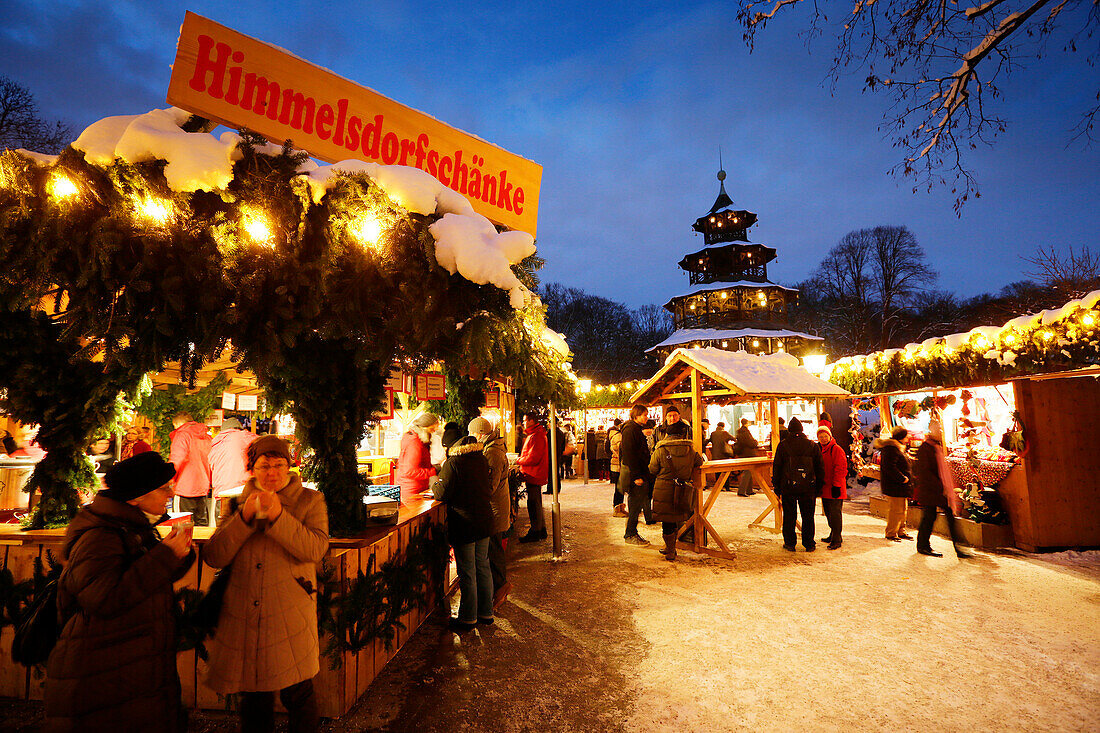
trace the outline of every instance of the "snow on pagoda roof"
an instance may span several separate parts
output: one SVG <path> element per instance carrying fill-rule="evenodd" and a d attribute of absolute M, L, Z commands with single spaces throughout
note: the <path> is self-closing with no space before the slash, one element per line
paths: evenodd
<path fill-rule="evenodd" d="M 794 288 L 785 287 L 769 281 L 762 282 L 743 280 L 737 280 L 739 281 L 717 282 L 698 285 L 685 292 L 672 296 L 666 304 L 666 308 L 674 300 L 707 292 L 738 288 L 760 289 L 769 288 L 776 288 L 790 292 L 799 292 L 799 290 Z"/>
<path fill-rule="evenodd" d="M 697 341 L 719 341 L 745 337 L 762 338 L 802 338 L 812 340 L 824 340 L 820 337 L 784 329 L 763 329 L 753 328 L 731 329 L 697 328 L 678 329 L 662 342 L 646 350 L 646 354 L 660 347 L 680 345 Z"/>
<path fill-rule="evenodd" d="M 820 397 L 843 398 L 851 395 L 846 390 L 816 377 L 798 365 L 798 359 L 788 354 L 758 355 L 743 351 L 733 352 L 716 348 L 682 349 L 674 350 L 667 360 L 664 367 L 632 396 L 631 402 L 658 402 L 670 388 L 683 379 L 687 367 L 694 367 L 736 395 L 788 398 L 812 398 Z"/>

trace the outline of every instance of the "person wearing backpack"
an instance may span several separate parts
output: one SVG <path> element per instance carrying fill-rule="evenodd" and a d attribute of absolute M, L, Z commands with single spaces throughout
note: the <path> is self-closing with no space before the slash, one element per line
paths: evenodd
<path fill-rule="evenodd" d="M 676 559 L 676 535 L 680 526 L 692 513 L 692 501 L 695 491 L 693 480 L 694 473 L 703 463 L 703 456 L 694 450 L 692 442 L 688 437 L 687 425 L 681 421 L 670 424 L 666 429 L 666 437 L 657 444 L 649 462 L 649 473 L 654 476 L 652 500 L 653 516 L 655 520 L 661 521 L 664 546 L 659 552 L 670 562 Z"/>
<path fill-rule="evenodd" d="M 792 418 L 788 427 L 789 435 L 788 439 L 779 443 L 773 461 L 772 480 L 774 489 L 781 499 L 783 518 L 783 548 L 793 553 L 796 549 L 796 520 L 800 512 L 802 522 L 802 542 L 806 552 L 813 552 L 816 548 L 814 518 L 816 499 L 821 493 L 824 482 L 824 469 L 820 446 L 806 437 L 802 423 L 796 418 Z"/>
<path fill-rule="evenodd" d="M 194 562 L 190 528 L 175 527 L 163 541 L 153 525 L 161 520 L 173 493 L 171 482 L 177 470 L 157 452 L 144 452 L 113 465 L 105 475 L 106 490 L 100 491 L 90 505 L 81 509 L 67 528 L 61 556 L 68 561 L 58 583 L 57 606 L 64 625 L 48 660 L 45 694 L 46 732 L 151 731 L 174 733 L 186 730 L 176 659 L 177 646 L 173 582 L 183 576 Z"/>

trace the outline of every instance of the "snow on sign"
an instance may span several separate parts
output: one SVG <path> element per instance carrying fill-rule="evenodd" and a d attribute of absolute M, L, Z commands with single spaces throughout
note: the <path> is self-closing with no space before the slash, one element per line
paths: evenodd
<path fill-rule="evenodd" d="M 296 146 L 329 163 L 353 159 L 419 168 L 469 199 L 475 210 L 494 222 L 535 236 L 542 167 L 341 77 L 278 48 L 239 33 L 188 11 L 181 30 L 167 98 L 169 103 L 232 127 L 253 130 L 276 144 L 290 138 Z"/>

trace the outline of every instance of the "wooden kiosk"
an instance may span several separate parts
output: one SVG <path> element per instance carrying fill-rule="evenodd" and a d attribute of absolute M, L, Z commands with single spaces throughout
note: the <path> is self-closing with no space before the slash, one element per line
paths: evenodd
<path fill-rule="evenodd" d="M 681 527 L 678 538 L 690 527 L 694 528 L 694 544 L 678 543 L 682 548 L 731 560 L 736 555 L 707 518 L 732 471 L 749 470 L 763 489 L 771 504 L 749 525 L 781 532 L 782 508 L 771 486 L 771 454 L 778 442 L 777 403 L 781 400 L 808 399 L 841 399 L 851 396 L 843 389 L 816 377 L 798 365 L 797 358 L 787 354 L 756 355 L 741 351 L 734 352 L 713 348 L 678 349 L 671 354 L 663 367 L 633 395 L 631 402 L 650 406 L 666 400 L 691 400 L 691 425 L 700 426 L 705 403 L 767 402 L 770 406 L 772 443 L 768 455 L 760 457 L 705 461 L 696 480 L 695 514 Z M 693 434 L 694 449 L 702 453 L 703 436 L 697 430 Z M 708 493 L 705 489 L 705 477 L 712 473 L 716 478 Z M 769 514 L 775 515 L 772 526 L 762 524 Z M 708 547 L 708 536 L 714 540 L 718 548 Z"/>

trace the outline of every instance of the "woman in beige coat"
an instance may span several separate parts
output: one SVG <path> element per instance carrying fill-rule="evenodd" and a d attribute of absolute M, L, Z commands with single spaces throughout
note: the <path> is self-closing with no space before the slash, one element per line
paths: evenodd
<path fill-rule="evenodd" d="M 326 553 L 329 543 L 327 510 L 321 493 L 305 488 L 297 475 L 289 474 L 290 455 L 288 443 L 273 436 L 264 436 L 251 443 L 246 450 L 246 465 L 253 477 L 247 482 L 239 500 L 231 505 L 204 549 L 203 558 L 209 566 L 232 569 L 215 633 L 210 645 L 207 686 L 221 694 L 239 693 L 242 731 L 273 731 L 275 690 L 289 713 L 289 731 L 317 731 L 320 721 L 312 680 L 319 671 L 319 649 L 316 610 L 316 567 Z"/>

